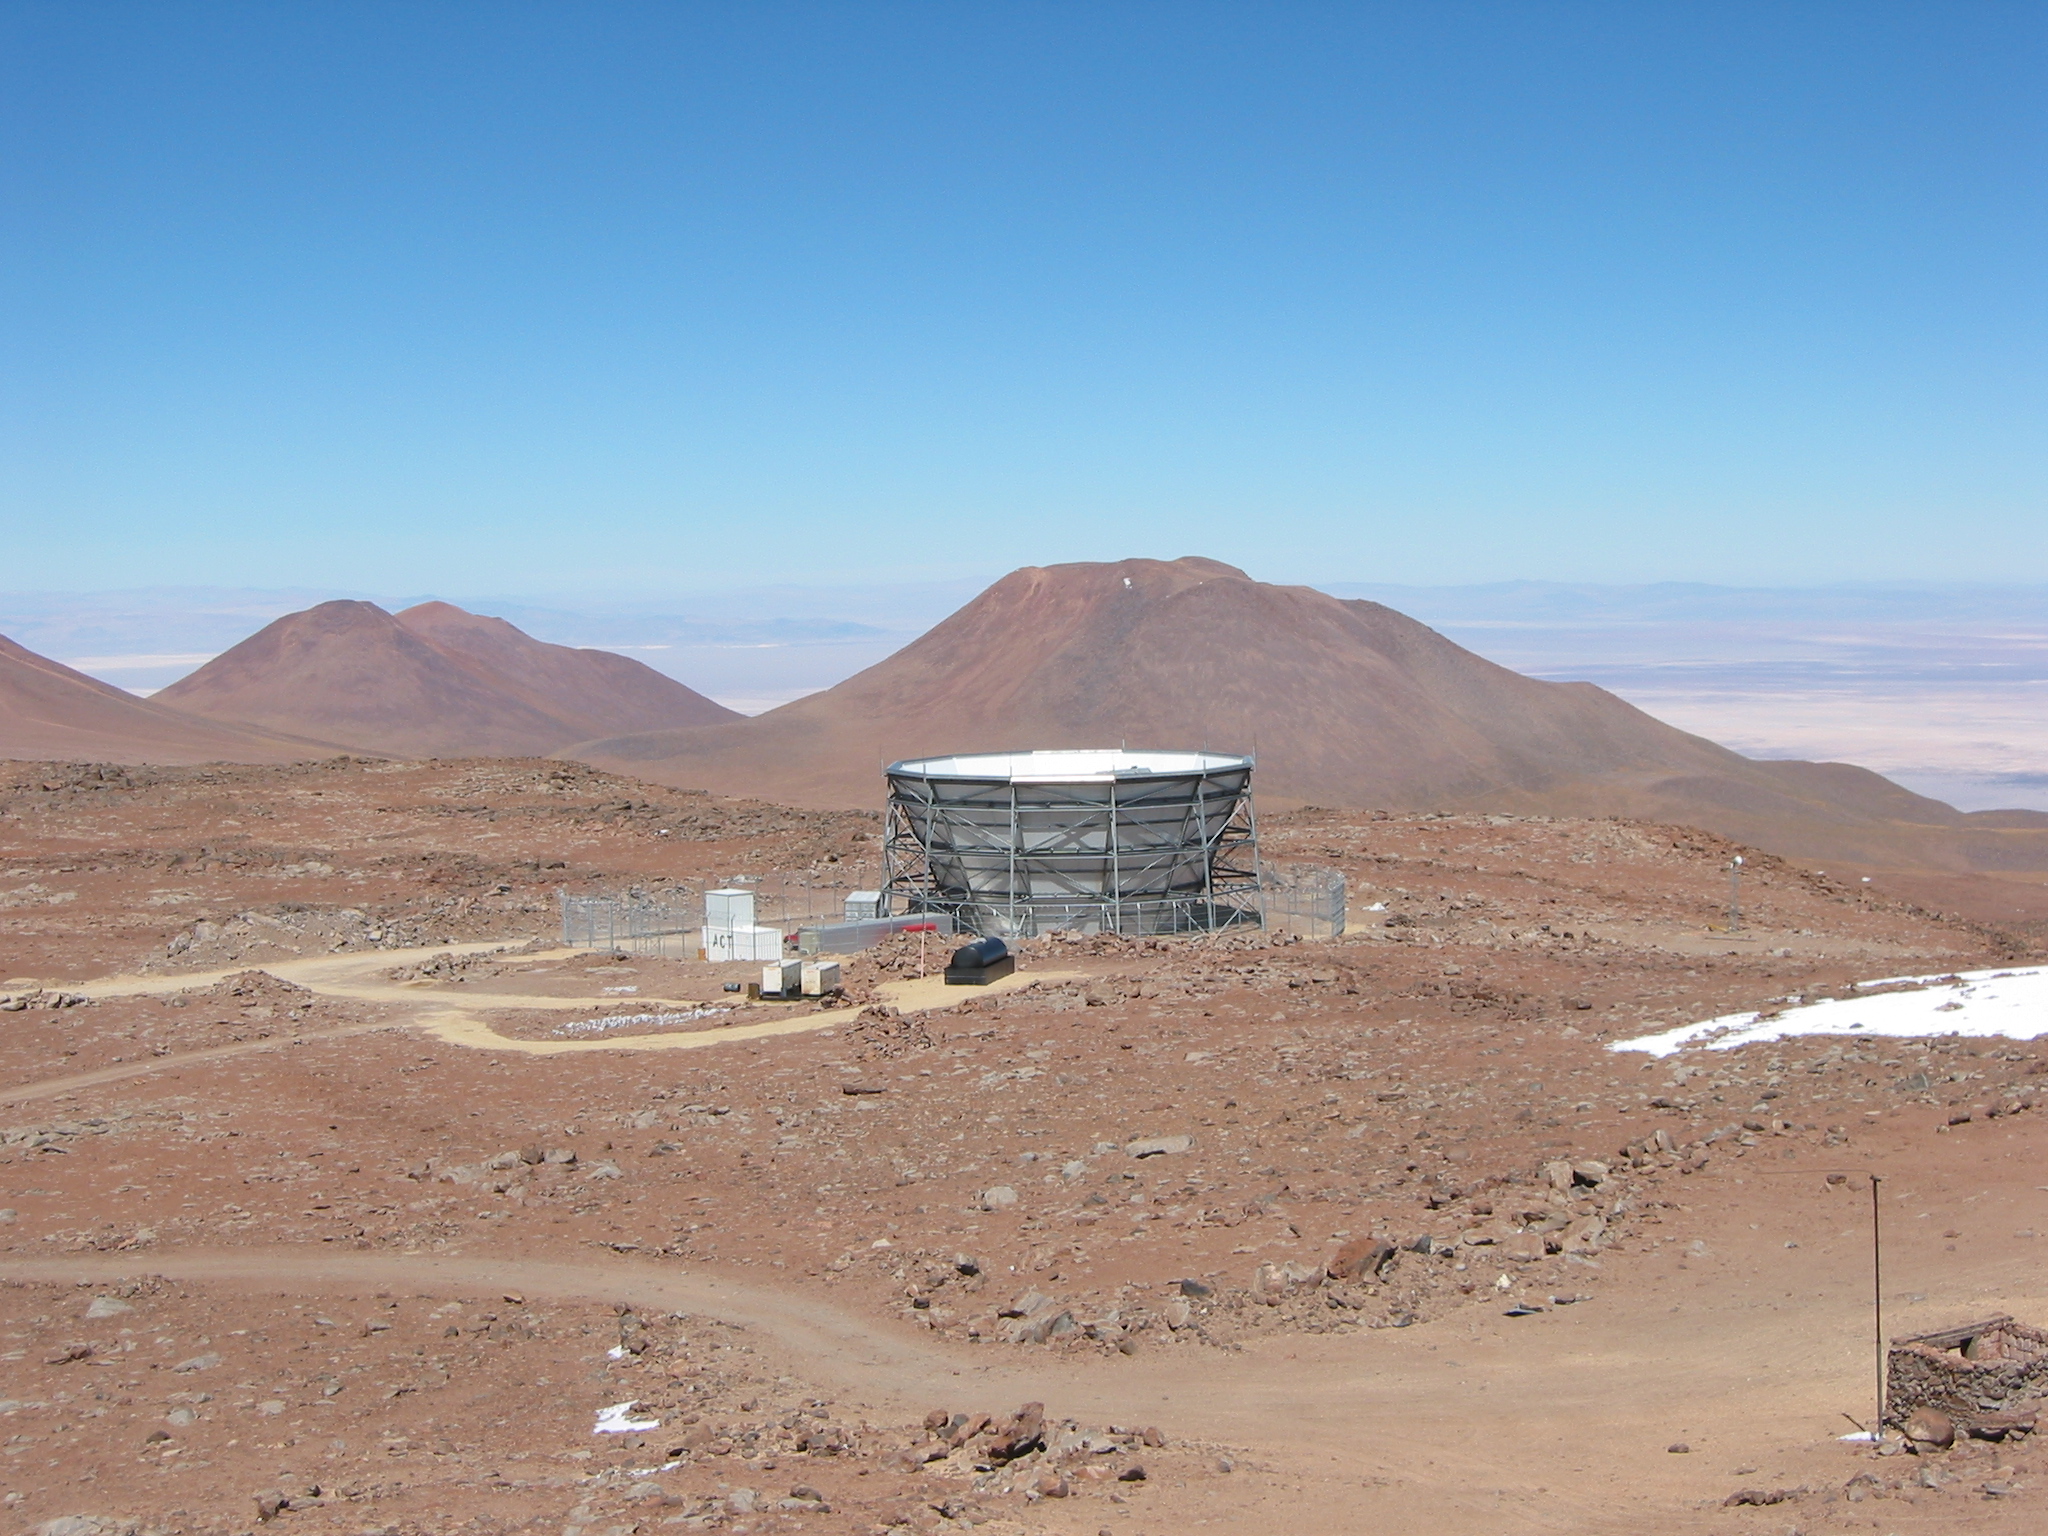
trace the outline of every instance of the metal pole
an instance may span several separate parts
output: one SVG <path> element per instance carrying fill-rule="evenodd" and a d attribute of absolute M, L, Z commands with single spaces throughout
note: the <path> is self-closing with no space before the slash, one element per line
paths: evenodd
<path fill-rule="evenodd" d="M 1882 1319 L 1881 1276 L 1882 1272 L 1881 1211 L 1879 1196 L 1880 1177 L 1874 1173 L 1870 1176 L 1871 1190 L 1873 1260 L 1873 1317 L 1875 1354 L 1876 1414 L 1871 1431 L 1873 1445 L 1882 1440 L 1886 1401 L 1886 1353 Z"/>
<path fill-rule="evenodd" d="M 1730 868 L 1729 927 L 1731 932 L 1740 932 L 1739 878 L 1743 861 L 1742 856 L 1738 855 L 1732 859 Z"/>
<path fill-rule="evenodd" d="M 1118 780 L 1112 771 L 1109 786 L 1108 831 L 1110 861 L 1111 931 L 1121 934 L 1122 928 L 1124 891 L 1121 882 Z"/>

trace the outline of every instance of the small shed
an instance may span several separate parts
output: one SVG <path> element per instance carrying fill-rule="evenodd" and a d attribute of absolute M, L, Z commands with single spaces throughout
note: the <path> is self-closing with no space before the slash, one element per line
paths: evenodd
<path fill-rule="evenodd" d="M 1980 1421 L 1988 1415 L 2006 1413 L 2048 1395 L 2048 1332 L 2016 1322 L 2012 1317 L 2003 1315 L 1967 1325 L 1893 1340 L 1888 1354 L 1887 1421 L 1898 1426 L 1918 1408 L 1936 1408 L 1962 1426 Z"/>

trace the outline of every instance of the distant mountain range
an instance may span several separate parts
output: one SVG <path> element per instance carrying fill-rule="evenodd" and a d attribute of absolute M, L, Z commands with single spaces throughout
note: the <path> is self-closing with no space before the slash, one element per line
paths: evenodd
<path fill-rule="evenodd" d="M 207 720 L 132 694 L 39 655 L 0 636 L 0 758 L 182 764 L 216 761 L 267 763 L 291 762 L 347 750 L 334 743 L 287 737 L 240 725 Z"/>
<path fill-rule="evenodd" d="M 629 657 L 538 642 L 505 621 L 430 602 L 393 615 L 370 603 L 341 600 L 281 617 L 156 696 L 145 700 L 0 639 L 0 757 L 130 762 L 291 761 L 343 752 L 400 757 L 546 754 L 592 734 L 696 725 L 743 718 Z"/>
<path fill-rule="evenodd" d="M 1486 660 L 1388 605 L 1255 581 L 1227 564 L 1194 558 L 1025 568 L 1004 578 L 908 645 L 833 687 L 749 719 L 617 653 L 545 644 L 507 622 L 434 601 L 391 613 L 367 601 L 333 600 L 281 617 L 146 701 L 12 646 L 0 656 L 0 756 L 273 761 L 338 749 L 395 756 L 563 755 L 676 785 L 818 805 L 877 805 L 884 762 L 905 756 L 966 750 L 1115 744 L 1255 750 L 1267 802 L 1637 817 L 1698 824 L 1786 854 L 1897 867 L 2048 869 L 2048 814 L 1959 812 L 1857 767 L 1750 759 L 1667 725 L 1589 683 L 1539 681 Z"/>
<path fill-rule="evenodd" d="M 543 755 L 598 733 L 708 725 L 743 718 L 638 661 L 607 651 L 576 649 L 537 641 L 502 619 L 474 615 L 447 603 L 426 603 L 393 615 L 368 602 L 336 600 L 279 619 L 156 695 L 153 701 L 209 720 L 347 742 L 362 751 L 408 757 Z"/>
<path fill-rule="evenodd" d="M 1117 743 L 1256 750 L 1260 791 L 1269 799 L 1343 806 L 1625 816 L 1702 825 L 1787 855 L 1961 868 L 2048 868 L 2048 815 L 2029 812 L 1964 814 L 1850 765 L 1752 760 L 1662 723 L 1592 684 L 1538 681 L 1487 661 L 1385 605 L 1256 581 L 1220 562 L 1191 558 L 1029 568 L 1011 574 L 902 651 L 832 688 L 732 725 L 642 733 L 578 744 L 565 755 L 664 782 L 822 805 L 876 805 L 885 761 L 929 753 Z"/>

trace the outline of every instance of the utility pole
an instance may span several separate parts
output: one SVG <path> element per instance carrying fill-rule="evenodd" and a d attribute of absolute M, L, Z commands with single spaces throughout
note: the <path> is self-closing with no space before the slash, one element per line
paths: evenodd
<path fill-rule="evenodd" d="M 1740 912 L 1739 881 L 1741 869 L 1744 861 L 1742 856 L 1736 855 L 1730 865 L 1730 887 L 1728 913 L 1729 931 L 1740 932 Z"/>
<path fill-rule="evenodd" d="M 1887 1356 L 1882 1319 L 1882 1270 L 1881 1209 L 1879 1195 L 1880 1177 L 1874 1173 L 1870 1177 L 1872 1214 L 1873 1274 L 1872 1293 L 1876 1383 L 1876 1416 L 1871 1427 L 1871 1439 L 1874 1445 L 1881 1442 L 1884 1431 Z"/>

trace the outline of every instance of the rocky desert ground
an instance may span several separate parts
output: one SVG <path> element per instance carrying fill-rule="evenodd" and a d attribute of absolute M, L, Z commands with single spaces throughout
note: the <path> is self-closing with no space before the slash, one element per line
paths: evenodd
<path fill-rule="evenodd" d="M 1805 1037 L 1658 1056 L 1613 1045 L 1699 1019 L 1852 994 L 1855 982 L 2035 964 L 2048 946 L 2048 889 L 2036 881 L 1799 867 L 1689 829 L 1622 821 L 1291 810 L 1262 823 L 1268 858 L 1341 867 L 1351 892 L 1343 938 L 1039 939 L 1000 989 L 944 988 L 912 938 L 848 959 L 844 999 L 753 1004 L 723 988 L 759 969 L 561 947 L 556 893 L 697 891 L 742 876 L 833 892 L 875 880 L 877 819 L 669 790 L 563 761 L 339 759 L 284 767 L 0 766 L 0 1528 L 58 1536 L 238 1532 L 1049 1531 L 1429 1529 L 1444 1532 L 2021 1532 L 2048 1520 L 2048 1457 L 2023 1435 L 1919 1455 L 1842 1439 L 1872 1416 L 1871 1176 L 1881 1179 L 1888 1335 L 2005 1313 L 2046 1324 L 2048 1045 L 2031 1039 Z M 1727 928 L 1727 863 L 1745 854 L 1742 928 Z"/>

